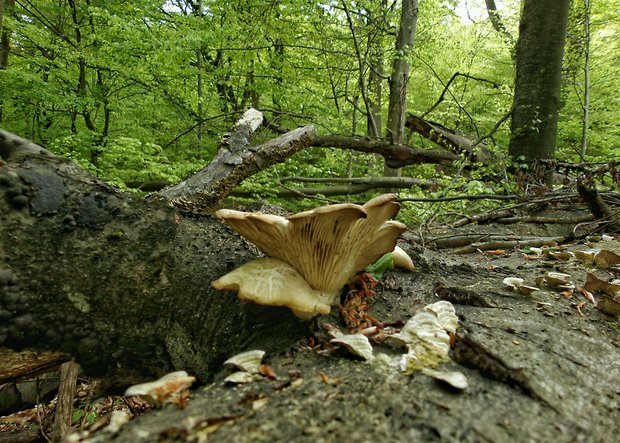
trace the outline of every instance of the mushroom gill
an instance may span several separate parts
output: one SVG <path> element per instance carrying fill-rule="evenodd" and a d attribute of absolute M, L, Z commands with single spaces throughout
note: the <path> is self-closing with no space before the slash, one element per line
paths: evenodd
<path fill-rule="evenodd" d="M 295 282 L 295 289 L 288 290 L 287 281 L 277 283 L 280 292 L 289 292 L 287 297 L 262 292 L 274 287 L 277 278 L 272 278 L 270 285 L 257 286 L 253 285 L 250 296 L 250 285 L 239 286 L 239 296 L 263 304 L 272 304 L 285 305 L 298 312 L 305 312 L 304 317 L 308 317 L 308 299 L 317 301 L 312 312 L 316 314 L 329 312 L 329 306 L 335 304 L 338 293 L 353 276 L 386 253 L 394 250 L 397 237 L 407 228 L 404 224 L 390 219 L 395 216 L 400 207 L 394 194 L 384 194 L 373 199 L 362 206 L 346 203 L 320 207 L 286 217 L 255 213 L 247 213 L 226 209 L 218 210 L 215 215 L 224 221 L 245 238 L 253 243 L 267 256 L 280 262 L 262 262 L 258 268 L 263 272 L 269 272 L 267 263 L 278 267 L 274 275 L 285 275 L 284 280 L 295 280 L 289 271 L 282 271 L 281 262 L 286 263 L 307 283 L 310 290 L 318 292 L 310 295 Z M 247 264 L 214 282 L 215 288 L 234 289 L 229 285 L 233 278 L 247 280 L 242 274 L 249 272 L 258 279 L 255 268 L 244 268 Z M 294 298 L 305 300 L 301 309 Z M 223 278 L 229 282 L 225 287 L 220 283 Z"/>

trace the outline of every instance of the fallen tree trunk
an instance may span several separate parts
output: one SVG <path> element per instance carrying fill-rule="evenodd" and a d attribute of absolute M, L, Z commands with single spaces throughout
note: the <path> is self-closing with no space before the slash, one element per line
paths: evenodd
<path fill-rule="evenodd" d="M 0 345 L 19 349 L 26 347 L 63 351 L 72 354 L 89 374 L 106 376 L 110 383 L 123 385 L 162 374 L 175 368 L 184 368 L 206 381 L 225 358 L 246 347 L 278 348 L 284 343 L 291 343 L 306 333 L 306 327 L 285 308 L 268 308 L 241 302 L 231 293 L 215 292 L 210 286 L 211 281 L 258 254 L 257 250 L 234 234 L 219 221 L 207 216 L 183 216 L 164 199 L 145 200 L 120 192 L 96 179 L 68 160 L 54 156 L 40 147 L 0 130 L 0 225 Z"/>

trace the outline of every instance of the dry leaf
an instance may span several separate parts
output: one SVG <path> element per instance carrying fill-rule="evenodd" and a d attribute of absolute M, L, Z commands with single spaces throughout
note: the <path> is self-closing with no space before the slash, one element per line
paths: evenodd
<path fill-rule="evenodd" d="M 339 384 L 340 382 L 340 380 L 335 378 L 330 377 L 326 374 L 323 372 L 319 372 L 319 375 L 321 379 L 325 384 L 334 386 Z"/>
<path fill-rule="evenodd" d="M 259 374 L 271 380 L 276 380 L 277 376 L 275 372 L 271 366 L 267 365 L 261 365 L 259 368 Z"/>
<path fill-rule="evenodd" d="M 613 266 L 620 264 L 620 256 L 612 251 L 606 250 L 600 250 L 594 257 L 594 265 L 601 269 L 606 269 Z"/>
<path fill-rule="evenodd" d="M 598 302 L 596 306 L 598 309 L 607 314 L 616 316 L 620 316 L 620 297 L 612 298 L 606 295 L 603 295 L 598 298 Z"/>
<path fill-rule="evenodd" d="M 605 281 L 600 279 L 593 274 L 588 271 L 586 281 L 584 285 L 584 289 L 591 292 L 602 293 L 611 296 L 612 298 L 620 294 L 620 285 L 609 283 Z"/>

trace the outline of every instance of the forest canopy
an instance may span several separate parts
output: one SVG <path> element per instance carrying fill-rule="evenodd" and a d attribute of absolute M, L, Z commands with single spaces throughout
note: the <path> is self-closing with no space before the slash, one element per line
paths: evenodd
<path fill-rule="evenodd" d="M 390 72 L 393 60 L 404 57 L 410 66 L 406 100 L 406 112 L 480 140 L 497 160 L 463 176 L 442 167 L 420 164 L 403 168 L 403 176 L 431 179 L 438 187 L 403 189 L 402 196 L 444 196 L 456 193 L 515 192 L 513 183 L 503 180 L 511 131 L 506 119 L 513 102 L 515 75 L 514 47 L 518 36 L 521 2 L 514 0 L 499 2 L 432 0 L 419 2 L 412 51 L 397 53 L 395 43 L 401 18 L 401 1 L 228 1 L 218 0 L 134 1 L 64 0 L 56 3 L 39 0 L 2 0 L 2 39 L 0 51 L 0 123 L 3 128 L 39 143 L 57 154 L 65 156 L 113 184 L 124 187 L 151 181 L 177 182 L 200 169 L 214 157 L 220 137 L 250 106 L 262 111 L 269 122 L 288 129 L 312 123 L 320 134 L 386 137 Z M 592 3 L 585 1 L 571 2 L 562 73 L 561 101 L 555 156 L 558 160 L 606 162 L 620 155 L 620 103 L 615 92 L 620 75 L 617 9 L 610 0 Z M 383 161 L 375 155 L 324 147 L 303 150 L 284 163 L 272 167 L 245 183 L 245 195 L 270 196 L 282 189 L 280 180 L 296 176 L 330 178 L 383 176 Z M 405 143 L 414 148 L 436 149 L 429 139 L 407 131 Z M 274 134 L 266 129 L 257 138 L 270 139 Z M 585 109 L 590 113 L 586 132 L 583 125 Z"/>

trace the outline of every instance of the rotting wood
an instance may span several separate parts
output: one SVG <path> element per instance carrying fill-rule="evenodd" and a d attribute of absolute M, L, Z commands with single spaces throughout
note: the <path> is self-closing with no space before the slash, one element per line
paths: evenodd
<path fill-rule="evenodd" d="M 73 409 L 73 405 L 75 394 L 77 378 L 79 370 L 79 365 L 72 360 L 62 364 L 60 370 L 60 382 L 56 407 L 53 433 L 52 434 L 52 441 L 57 442 L 61 441 L 70 428 L 72 419 Z"/>
<path fill-rule="evenodd" d="M 463 254 L 474 253 L 480 251 L 485 251 L 501 249 L 507 250 L 511 249 L 527 247 L 539 247 L 549 245 L 558 245 L 563 243 L 566 241 L 566 237 L 560 236 L 554 237 L 543 237 L 526 239 L 502 241 L 500 240 L 476 243 L 455 249 L 453 252 L 457 254 Z"/>
<path fill-rule="evenodd" d="M 221 149 L 211 163 L 200 172 L 180 183 L 157 194 L 171 200 L 174 205 L 180 209 L 195 213 L 208 213 L 220 203 L 240 182 L 249 177 L 272 165 L 283 161 L 297 151 L 306 147 L 314 135 L 314 128 L 312 125 L 299 128 L 263 144 L 242 151 L 238 150 Z M 236 138 L 232 134 L 229 138 Z"/>
<path fill-rule="evenodd" d="M 475 161 L 487 161 L 491 160 L 491 155 L 486 147 L 478 142 L 474 138 L 470 137 L 465 134 L 455 130 L 447 128 L 437 123 L 425 120 L 412 114 L 409 114 L 406 121 L 405 126 L 409 129 L 421 135 L 447 150 L 459 155 L 465 154 Z"/>
<path fill-rule="evenodd" d="M 15 351 L 4 347 L 0 347 L 0 384 L 21 381 L 33 378 L 45 373 L 56 371 L 60 365 L 70 360 L 71 356 L 68 353 L 44 351 L 37 352 L 30 350 Z"/>

